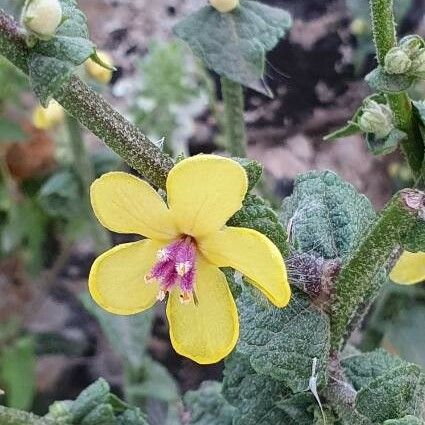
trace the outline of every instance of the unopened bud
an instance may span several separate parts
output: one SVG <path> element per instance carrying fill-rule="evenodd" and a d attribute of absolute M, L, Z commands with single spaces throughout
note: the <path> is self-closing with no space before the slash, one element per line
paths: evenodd
<path fill-rule="evenodd" d="M 351 33 L 357 36 L 361 35 L 366 33 L 368 29 L 368 24 L 366 20 L 358 18 L 357 18 L 352 21 L 350 25 L 350 29 Z"/>
<path fill-rule="evenodd" d="M 363 112 L 358 121 L 361 130 L 367 133 L 373 133 L 379 138 L 385 138 L 391 131 L 394 127 L 393 122 L 393 115 L 391 109 L 386 105 L 380 104 L 375 101 L 368 99 L 365 103 L 363 108 Z"/>
<path fill-rule="evenodd" d="M 112 58 L 106 52 L 98 51 L 97 54 L 98 59 L 104 64 L 104 67 L 90 58 L 84 63 L 87 74 L 95 81 L 101 84 L 105 84 L 105 85 L 109 83 L 112 77 L 112 70 L 110 69 L 112 66 Z"/>
<path fill-rule="evenodd" d="M 23 9 L 21 19 L 22 25 L 32 34 L 44 40 L 47 40 L 53 37 L 62 20 L 62 9 L 59 0 L 27 0 Z"/>
<path fill-rule="evenodd" d="M 47 108 L 45 108 L 39 105 L 34 109 L 32 116 L 32 122 L 34 126 L 38 129 L 44 130 L 48 130 L 52 128 L 62 122 L 64 118 L 64 111 L 61 105 L 56 102 L 57 101 L 52 100 L 49 104 Z"/>
<path fill-rule="evenodd" d="M 239 0 L 210 0 L 210 4 L 217 10 L 222 13 L 230 12 L 239 6 Z"/>
<path fill-rule="evenodd" d="M 410 69 L 410 73 L 415 76 L 421 78 L 425 79 L 425 48 L 424 48 L 420 50 L 412 61 L 412 64 Z"/>
<path fill-rule="evenodd" d="M 409 69 L 412 63 L 408 55 L 402 48 L 398 47 L 394 47 L 388 51 L 385 57 L 385 62 L 384 67 L 385 71 L 389 74 L 402 74 L 406 73 Z"/>
<path fill-rule="evenodd" d="M 400 40 L 399 47 L 405 51 L 407 55 L 411 58 L 416 55 L 423 45 L 424 43 L 421 37 L 417 35 L 410 35 L 405 37 Z"/>

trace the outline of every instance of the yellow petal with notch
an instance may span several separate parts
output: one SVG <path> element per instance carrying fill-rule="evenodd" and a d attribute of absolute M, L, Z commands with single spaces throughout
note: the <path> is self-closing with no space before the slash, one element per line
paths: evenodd
<path fill-rule="evenodd" d="M 412 253 L 405 250 L 392 270 L 389 276 L 392 281 L 396 283 L 401 284 L 409 285 L 419 283 L 425 280 L 425 252 Z"/>
<path fill-rule="evenodd" d="M 150 270 L 155 260 L 157 251 L 163 247 L 165 243 L 147 240 L 119 245 L 105 252 L 96 259 L 92 266 L 89 277 L 89 290 L 92 297 L 97 304 L 108 312 L 121 315 L 128 315 L 138 313 L 149 308 L 154 305 L 160 286 L 154 281 L 146 283 L 144 278 Z"/>
<path fill-rule="evenodd" d="M 169 240 L 177 237 L 177 230 L 170 212 L 162 198 L 148 183 L 136 177 L 124 172 L 111 172 L 101 176 L 92 183 L 90 193 L 92 206 L 96 216 L 103 226 L 115 232 L 122 233 L 135 233 L 152 239 L 163 240 Z"/>
<path fill-rule="evenodd" d="M 235 346 L 239 335 L 239 324 L 236 306 L 224 275 L 219 269 L 200 258 L 197 264 L 195 287 L 195 291 L 197 302 L 196 306 L 193 299 L 188 304 L 181 304 L 180 295 L 177 289 L 172 290 L 169 297 L 166 311 L 170 329 L 170 336 L 173 347 L 180 354 L 191 359 L 200 364 L 209 364 L 218 362 L 229 354 Z"/>
<path fill-rule="evenodd" d="M 240 209 L 248 187 L 246 172 L 238 163 L 230 159 L 213 155 L 198 155 L 183 160 L 173 167 L 167 178 L 167 200 L 176 222 L 181 232 L 196 237 L 200 237 L 212 232 L 221 228 L 234 213 Z"/>
<path fill-rule="evenodd" d="M 227 227 L 222 230 L 214 233 L 198 241 L 198 247 L 205 257 L 211 262 L 219 267 L 231 267 L 246 276 L 254 286 L 264 293 L 271 302 L 278 307 L 283 307 L 287 305 L 291 295 L 291 291 L 288 282 L 286 268 L 281 254 L 277 247 L 264 235 L 256 231 L 251 229 L 232 227 Z"/>

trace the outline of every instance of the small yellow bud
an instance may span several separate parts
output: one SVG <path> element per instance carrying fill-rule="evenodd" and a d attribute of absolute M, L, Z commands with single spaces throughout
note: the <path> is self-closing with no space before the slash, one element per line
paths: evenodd
<path fill-rule="evenodd" d="M 62 20 L 62 9 L 59 0 L 27 0 L 22 12 L 21 21 L 25 28 L 31 33 L 42 39 L 49 39 L 54 36 L 57 28 L 60 24 Z"/>
<path fill-rule="evenodd" d="M 350 29 L 351 33 L 357 36 L 364 34 L 365 34 L 368 29 L 368 24 L 366 20 L 358 18 L 357 18 L 352 21 L 350 25 Z"/>
<path fill-rule="evenodd" d="M 100 65 L 94 61 L 90 58 L 86 60 L 84 65 L 87 73 L 93 80 L 101 84 L 108 84 L 112 77 L 112 71 Z M 101 62 L 102 62 L 109 66 L 112 66 L 112 59 L 109 54 L 98 50 L 97 55 Z"/>
<path fill-rule="evenodd" d="M 398 47 L 394 47 L 389 50 L 385 57 L 384 70 L 389 74 L 403 74 L 407 72 L 411 66 L 412 62 L 407 54 L 402 48 Z"/>
<path fill-rule="evenodd" d="M 222 13 L 226 13 L 231 11 L 235 9 L 235 8 L 239 6 L 239 0 L 210 0 L 210 4 L 217 10 Z"/>
<path fill-rule="evenodd" d="M 63 121 L 64 117 L 64 111 L 62 107 L 55 101 L 51 101 L 46 109 L 39 104 L 34 110 L 32 116 L 32 122 L 35 127 L 42 130 L 47 130 L 52 128 Z"/>

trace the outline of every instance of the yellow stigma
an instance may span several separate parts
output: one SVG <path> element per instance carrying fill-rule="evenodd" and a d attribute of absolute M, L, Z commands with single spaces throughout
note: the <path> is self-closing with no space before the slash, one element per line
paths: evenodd
<path fill-rule="evenodd" d="M 101 84 L 108 84 L 112 78 L 112 71 L 100 65 L 94 61 L 90 58 L 84 63 L 85 69 L 88 75 L 95 81 Z M 106 52 L 98 51 L 97 54 L 98 58 L 104 63 L 109 66 L 112 66 L 112 58 Z"/>

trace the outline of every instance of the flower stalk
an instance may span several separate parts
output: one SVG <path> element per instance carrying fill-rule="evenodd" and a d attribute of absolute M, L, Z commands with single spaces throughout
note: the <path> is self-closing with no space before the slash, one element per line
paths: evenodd
<path fill-rule="evenodd" d="M 359 317 L 362 317 L 378 294 L 386 280 L 379 277 L 379 274 L 387 272 L 388 263 L 393 264 L 395 256 L 403 240 L 411 229 L 417 224 L 418 220 L 425 220 L 425 193 L 414 189 L 406 189 L 397 193 L 382 211 L 380 216 L 344 265 L 335 281 L 332 306 L 331 323 L 331 348 L 336 351 L 342 349 Z"/>
<path fill-rule="evenodd" d="M 401 148 L 417 182 L 418 186 L 423 184 L 424 176 L 424 154 L 425 150 L 419 130 L 415 125 L 412 110 L 412 104 L 406 92 L 387 95 L 388 103 L 394 115 L 396 128 L 405 132 L 407 136 L 401 143 Z M 370 5 L 374 40 L 378 62 L 381 66 L 385 67 L 385 58 L 388 52 L 393 48 L 397 46 L 397 41 L 393 8 L 393 0 L 370 0 Z"/>
<path fill-rule="evenodd" d="M 127 162 L 132 167 L 140 173 L 152 184 L 157 187 L 164 188 L 166 177 L 173 164 L 173 160 L 152 143 L 138 128 L 133 125 L 114 109 L 100 96 L 92 90 L 76 76 L 72 76 L 69 82 L 62 87 L 56 99 L 66 110 Z M 30 52 L 15 20 L 0 9 L 0 54 L 2 55 L 23 72 L 28 75 L 28 60 Z"/>
<path fill-rule="evenodd" d="M 224 105 L 226 145 L 228 152 L 233 156 L 242 157 L 246 157 L 246 137 L 244 117 L 243 118 L 244 104 L 243 90 L 241 84 L 230 80 L 225 77 L 221 77 L 220 82 L 221 82 L 222 96 Z"/>

